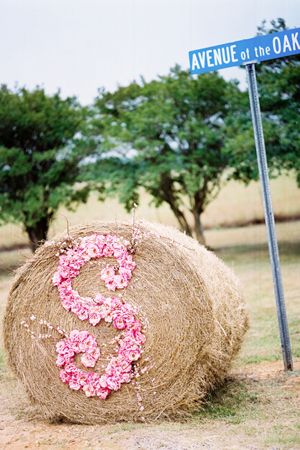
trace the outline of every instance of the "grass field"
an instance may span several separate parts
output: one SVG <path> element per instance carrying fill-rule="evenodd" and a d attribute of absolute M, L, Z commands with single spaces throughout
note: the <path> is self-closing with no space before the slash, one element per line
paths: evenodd
<path fill-rule="evenodd" d="M 277 224 L 285 294 L 295 366 L 295 372 L 283 373 L 271 273 L 268 257 L 264 225 L 224 229 L 216 228 L 207 230 L 207 240 L 217 253 L 239 276 L 250 316 L 250 328 L 240 353 L 224 386 L 209 396 L 205 405 L 186 423 L 163 423 L 155 425 L 125 424 L 110 426 L 82 426 L 66 424 L 49 424 L 36 420 L 28 421 L 28 404 L 23 392 L 7 369 L 2 352 L 0 398 L 2 407 L 0 414 L 1 444 L 3 448 L 17 449 L 21 448 L 115 449 L 168 449 L 172 450 L 193 449 L 300 449 L 300 300 L 300 220 Z M 24 243 L 24 237 L 15 234 L 16 241 L 9 235 L 7 226 L 1 233 L 0 246 L 8 248 L 0 253 L 0 301 L 2 314 L 13 275 L 13 269 L 21 264 L 29 255 L 28 248 L 8 249 L 9 244 Z M 230 194 L 218 205 L 233 216 L 237 212 Z M 254 204 L 254 194 L 247 191 L 244 203 Z M 82 211 L 70 215 L 72 222 L 81 221 Z M 300 204 L 295 205 L 298 193 L 293 192 L 293 214 L 300 208 Z M 285 213 L 292 214 L 287 206 L 289 200 L 284 202 Z M 60 228 L 62 223 L 59 218 L 54 228 Z M 121 219 L 121 213 L 116 211 L 116 218 Z M 94 220 L 99 212 L 90 215 Z M 282 187 L 278 191 L 278 195 L 282 193 Z"/>

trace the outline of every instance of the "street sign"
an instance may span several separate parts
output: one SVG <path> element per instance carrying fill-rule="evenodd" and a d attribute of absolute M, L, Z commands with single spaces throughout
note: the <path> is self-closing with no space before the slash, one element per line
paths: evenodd
<path fill-rule="evenodd" d="M 243 65 L 252 62 L 264 61 L 277 58 L 285 57 L 300 53 L 300 28 L 296 28 L 275 33 L 259 36 L 253 38 L 191 51 L 189 53 L 190 70 L 192 74 L 200 74 L 230 67 Z"/>
<path fill-rule="evenodd" d="M 275 225 L 271 199 L 266 152 L 263 131 L 256 78 L 255 63 L 257 62 L 300 54 L 300 28 L 286 30 L 253 38 L 191 51 L 189 53 L 190 70 L 191 74 L 201 74 L 234 66 L 246 65 L 248 86 L 252 120 L 261 185 L 265 219 L 268 237 L 268 243 L 273 279 L 281 346 L 285 370 L 293 370 L 293 364 L 282 282 L 277 239 L 275 231 Z"/>

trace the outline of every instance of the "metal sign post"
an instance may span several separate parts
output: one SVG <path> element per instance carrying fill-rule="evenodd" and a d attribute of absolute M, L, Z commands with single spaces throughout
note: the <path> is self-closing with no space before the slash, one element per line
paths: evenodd
<path fill-rule="evenodd" d="M 251 111 L 255 142 L 263 199 L 265 219 L 268 237 L 268 244 L 273 276 L 274 288 L 284 366 L 284 370 L 293 370 L 293 365 L 282 283 L 278 247 L 275 231 L 275 225 L 270 192 L 267 162 L 262 124 L 255 69 L 255 62 L 263 61 L 300 54 L 300 28 L 296 28 L 253 38 L 195 50 L 189 52 L 190 70 L 191 74 L 200 74 L 210 72 L 228 67 L 246 65 Z"/>
<path fill-rule="evenodd" d="M 246 65 L 252 119 L 260 178 L 262 189 L 265 219 L 268 236 L 268 242 L 269 252 L 272 269 L 277 312 L 284 366 L 285 370 L 293 370 L 293 365 L 290 342 L 286 312 L 283 289 L 277 240 L 275 230 L 275 226 L 270 193 L 268 170 L 265 147 L 257 85 L 256 78 L 255 64 L 251 63 Z"/>

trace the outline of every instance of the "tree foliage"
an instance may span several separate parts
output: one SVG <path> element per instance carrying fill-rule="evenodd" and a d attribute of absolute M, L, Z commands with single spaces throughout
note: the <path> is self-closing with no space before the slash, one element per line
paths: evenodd
<path fill-rule="evenodd" d="M 121 200 L 129 210 L 138 200 L 141 186 L 150 194 L 156 207 L 166 202 L 178 221 L 180 228 L 189 235 L 194 235 L 200 242 L 204 241 L 201 219 L 201 215 L 208 204 L 218 193 L 224 178 L 225 170 L 228 166 L 228 156 L 223 150 L 226 137 L 225 119 L 235 105 L 230 103 L 238 94 L 238 88 L 235 82 L 227 82 L 216 73 L 204 75 L 194 79 L 188 72 L 176 67 L 167 75 L 150 82 L 133 83 L 126 87 L 120 87 L 115 93 L 101 92 L 97 99 L 94 107 L 98 117 L 94 123 L 94 133 L 101 133 L 105 139 L 108 153 L 100 157 L 101 164 L 92 168 L 95 178 L 106 177 L 111 193 L 120 192 Z M 191 226 L 186 210 L 192 218 Z"/>
<path fill-rule="evenodd" d="M 80 163 L 88 150 L 81 145 L 75 145 L 74 138 L 82 126 L 84 119 L 84 112 L 75 98 L 62 99 L 59 93 L 49 97 L 42 88 L 37 88 L 32 91 L 22 88 L 11 90 L 4 85 L 0 88 L 0 221 L 22 223 L 29 237 L 33 250 L 37 246 L 39 241 L 46 239 L 49 225 L 60 205 L 71 207 L 74 203 L 86 200 L 89 188 L 87 184 L 76 186 L 80 168 Z"/>
<path fill-rule="evenodd" d="M 280 58 L 256 64 L 257 77 L 268 161 L 271 176 L 277 176 L 282 172 L 292 170 L 296 171 L 298 183 L 300 187 L 300 55 L 284 58 Z M 228 152 L 231 156 L 231 164 L 234 178 L 247 182 L 258 178 L 257 165 L 254 160 L 255 156 L 253 133 L 249 108 L 244 101 L 240 106 L 240 112 L 239 117 L 235 117 L 235 121 L 228 124 L 228 134 L 232 136 L 227 145 Z M 264 34 L 278 32 L 286 29 L 285 21 L 280 18 L 268 24 L 265 20 L 258 28 L 258 34 Z"/>

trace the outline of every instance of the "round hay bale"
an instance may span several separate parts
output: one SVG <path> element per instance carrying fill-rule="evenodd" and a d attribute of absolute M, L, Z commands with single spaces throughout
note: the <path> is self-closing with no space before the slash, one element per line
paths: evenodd
<path fill-rule="evenodd" d="M 120 334 L 108 323 L 102 321 L 94 326 L 63 307 L 57 288 L 53 283 L 53 276 L 57 271 L 60 249 L 68 245 L 72 247 L 84 236 L 111 234 L 132 241 L 133 227 L 129 224 L 96 222 L 91 225 L 71 228 L 69 236 L 59 236 L 50 242 L 46 242 L 24 266 L 19 269 L 10 292 L 4 322 L 4 339 L 10 365 L 25 387 L 30 399 L 38 408 L 41 417 L 89 424 L 125 421 L 152 421 L 161 418 L 183 417 L 199 407 L 199 402 L 211 388 L 223 381 L 238 350 L 247 327 L 247 317 L 236 277 L 214 254 L 177 230 L 159 225 L 142 223 L 135 226 L 134 237 L 136 241 L 133 259 L 136 264 L 132 277 L 126 288 L 109 294 L 122 295 L 122 301 L 133 306 L 142 325 L 146 340 L 143 346 L 143 352 L 138 361 L 133 361 L 130 374 L 134 377 L 119 389 L 110 393 L 105 400 L 97 397 L 87 397 L 82 390 L 73 390 L 59 378 L 60 369 L 56 364 L 56 344 L 63 338 L 54 330 L 50 333 L 43 321 L 65 330 L 68 336 L 72 330 L 87 331 L 96 338 L 101 351 L 99 360 L 91 371 L 101 373 L 110 358 L 117 353 L 114 338 Z M 112 258 L 91 259 L 80 269 L 80 273 L 73 281 L 73 287 L 82 296 L 109 295 L 107 288 L 99 278 L 99 274 Z M 76 357 L 75 365 L 80 366 L 80 360 Z M 37 337 L 32 339 L 31 333 Z"/>

